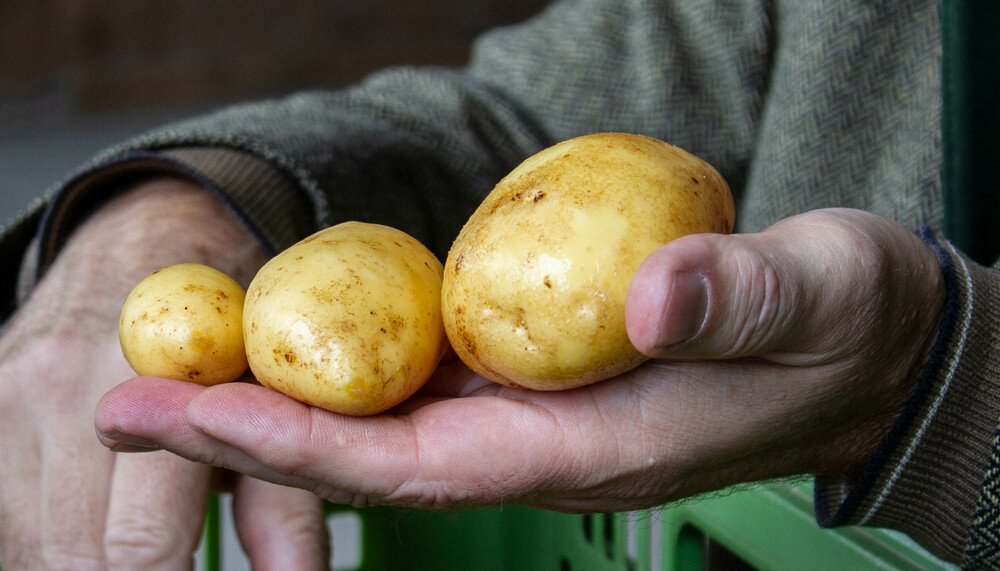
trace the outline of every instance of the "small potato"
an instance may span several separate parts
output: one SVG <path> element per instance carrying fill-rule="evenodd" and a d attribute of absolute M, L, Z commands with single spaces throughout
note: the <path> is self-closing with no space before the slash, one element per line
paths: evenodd
<path fill-rule="evenodd" d="M 447 347 L 440 307 L 442 263 L 425 247 L 406 233 L 386 226 L 356 222 L 347 222 L 318 232 L 279 254 L 260 270 L 248 288 L 245 308 L 244 333 L 250 367 L 261 384 L 301 401 L 334 412 L 351 415 L 368 415 L 381 412 L 407 399 L 431 376 Z"/>
<path fill-rule="evenodd" d="M 443 316 L 448 336 L 458 356 L 475 371 L 494 381 L 511 386 L 545 390 L 571 389 L 620 374 L 647 360 L 629 343 L 623 307 L 629 282 L 642 261 L 659 246 L 688 233 L 732 232 L 735 216 L 733 198 L 723 177 L 702 159 L 661 141 L 638 135 L 608 133 L 580 137 L 560 143 L 531 156 L 498 183 L 467 222 L 448 254 L 443 283 Z"/>
<path fill-rule="evenodd" d="M 235 380 L 247 370 L 247 364 L 242 333 L 244 291 L 235 281 L 222 272 L 201 264 L 178 264 L 154 272 L 135 286 L 124 303 L 119 322 L 119 337 L 124 356 L 137 374 L 156 376 L 193 382 L 207 386 Z"/>

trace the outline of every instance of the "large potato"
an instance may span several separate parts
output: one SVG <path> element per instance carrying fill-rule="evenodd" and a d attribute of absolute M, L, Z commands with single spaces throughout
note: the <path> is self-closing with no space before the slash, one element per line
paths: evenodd
<path fill-rule="evenodd" d="M 262 384 L 301 401 L 341 414 L 364 415 L 379 413 L 407 399 L 429 378 L 448 346 L 441 319 L 440 296 L 442 265 L 432 253 L 410 235 L 386 226 L 356 222 L 347 222 L 318 232 L 279 254 L 260 270 L 248 288 L 244 316 L 244 337 L 251 370 Z"/>
<path fill-rule="evenodd" d="M 475 371 L 501 384 L 544 390 L 567 389 L 595 382 L 627 371 L 646 360 L 629 342 L 624 317 L 624 303 L 629 282 L 643 259 L 656 248 L 684 234 L 733 231 L 734 205 L 730 190 L 720 174 L 706 162 L 678 148 L 652 138 L 625 134 L 597 134 L 567 140 L 530 157 L 499 182 L 463 227 L 447 258 L 443 286 L 443 315 L 448 336 L 459 357 Z"/>
<path fill-rule="evenodd" d="M 209 385 L 236 380 L 247 370 L 242 330 L 244 291 L 233 279 L 216 269 L 198 264 L 178 264 L 154 272 L 134 287 L 124 303 L 119 322 L 119 336 L 123 354 L 137 374 L 163 377 Z"/>

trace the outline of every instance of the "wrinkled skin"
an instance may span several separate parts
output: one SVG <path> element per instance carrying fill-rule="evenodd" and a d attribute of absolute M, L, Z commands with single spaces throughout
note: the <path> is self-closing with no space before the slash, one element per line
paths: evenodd
<path fill-rule="evenodd" d="M 145 183 L 107 204 L 74 234 L 38 287 L 4 328 L 0 340 L 0 480 L 0 565 L 5 569 L 181 569 L 191 567 L 202 527 L 207 495 L 212 482 L 227 481 L 234 494 L 235 520 L 255 568 L 321 568 L 326 560 L 325 531 L 320 502 L 310 493 L 220 472 L 165 452 L 136 455 L 112 454 L 93 437 L 93 409 L 103 393 L 134 374 L 122 356 L 117 333 L 117 317 L 128 290 L 152 270 L 182 261 L 211 264 L 246 284 L 264 258 L 247 233 L 209 194 L 189 182 L 161 179 Z"/>
<path fill-rule="evenodd" d="M 626 309 L 629 334 L 635 346 L 655 359 L 623 376 L 583 388 L 557 393 L 523 391 L 490 383 L 452 359 L 416 397 L 387 414 L 354 419 L 307 406 L 248 382 L 206 388 L 157 378 L 137 378 L 117 386 L 100 400 L 95 414 L 99 439 L 112 450 L 142 450 L 154 445 L 196 462 L 231 469 L 267 481 L 304 489 L 333 501 L 359 505 L 388 504 L 437 508 L 518 503 L 566 511 L 596 511 L 641 508 L 737 483 L 796 474 L 858 474 L 902 407 L 922 367 L 936 331 L 945 295 L 934 252 L 908 230 L 874 215 L 851 210 L 827 210 L 797 215 L 755 235 L 688 235 L 661 248 L 648 257 L 631 282 Z"/>

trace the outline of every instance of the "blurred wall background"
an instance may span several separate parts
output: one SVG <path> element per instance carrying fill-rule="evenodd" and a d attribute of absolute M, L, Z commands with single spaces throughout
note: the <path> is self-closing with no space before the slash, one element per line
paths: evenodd
<path fill-rule="evenodd" d="M 549 0 L 218 0 L 6 0 L 0 3 L 0 221 L 6 218 L 105 145 L 168 120 L 197 113 L 227 103 L 307 88 L 334 87 L 354 82 L 373 71 L 394 64 L 462 65 L 466 60 L 472 38 L 489 28 L 521 21 L 540 11 Z"/>

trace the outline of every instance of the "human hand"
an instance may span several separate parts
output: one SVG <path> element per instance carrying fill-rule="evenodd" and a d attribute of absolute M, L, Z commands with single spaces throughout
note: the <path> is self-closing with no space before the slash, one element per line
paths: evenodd
<path fill-rule="evenodd" d="M 93 437 L 93 409 L 101 395 L 115 384 L 134 375 L 121 353 L 117 335 L 118 312 L 131 287 L 149 272 L 181 260 L 214 264 L 245 284 L 264 258 L 242 227 L 229 223 L 223 206 L 197 186 L 182 181 L 161 179 L 146 183 L 109 203 L 78 229 L 26 303 L 5 326 L 0 341 L 0 529 L 0 565 L 5 569 L 185 568 L 191 566 L 202 528 L 212 469 L 163 452 L 140 455 L 112 454 Z M 261 568 L 291 554 L 308 559 L 318 568 L 325 559 L 325 530 L 319 501 L 310 494 L 240 477 L 235 483 L 234 502 L 240 534 L 248 538 L 251 560 Z M 265 534 L 271 542 L 249 540 Z"/>
<path fill-rule="evenodd" d="M 456 362 L 443 366 L 418 396 L 388 414 L 354 419 L 304 405 L 252 383 L 235 383 L 207 388 L 156 378 L 132 379 L 109 392 L 98 405 L 95 424 L 103 442 L 112 448 L 128 441 L 151 442 L 192 460 L 239 471 L 269 481 L 303 488 L 338 503 L 447 507 L 515 503 L 566 511 L 608 511 L 646 507 L 739 483 L 798 474 L 858 474 L 906 401 L 937 329 L 945 292 L 935 254 L 916 235 L 889 221 L 859 211 L 829 210 L 794 216 L 758 234 L 688 236 L 664 246 L 649 257 L 632 280 L 626 311 L 632 343 L 655 359 L 618 378 L 565 392 L 533 392 L 492 384 Z"/>

